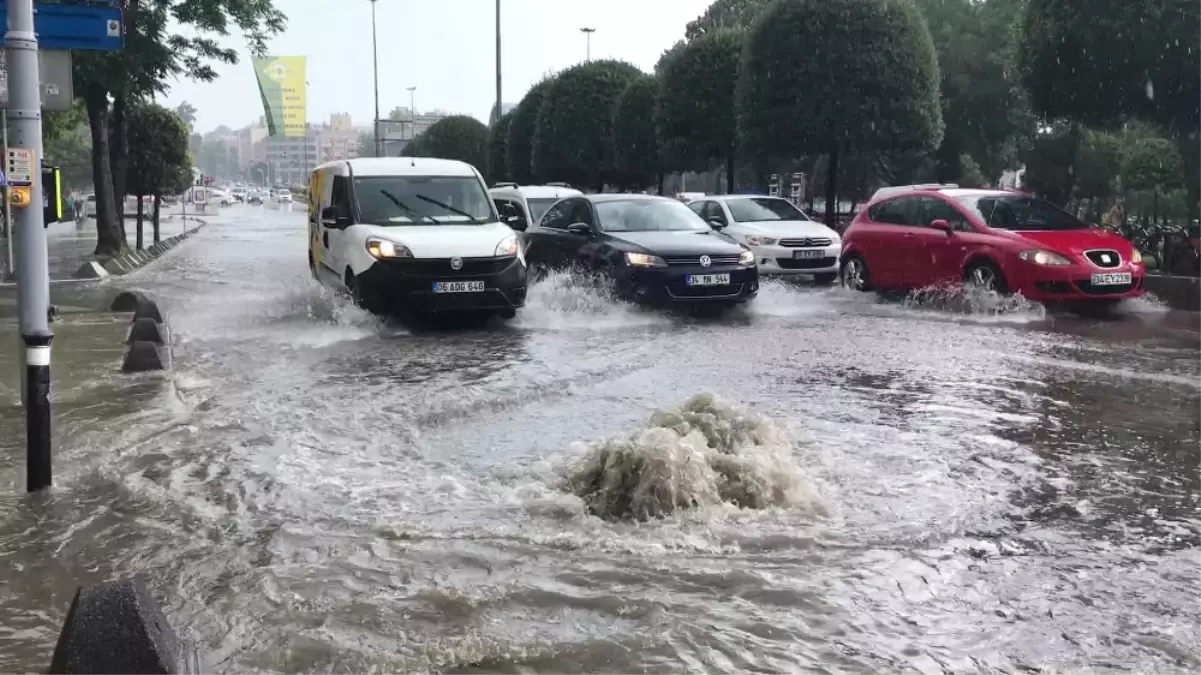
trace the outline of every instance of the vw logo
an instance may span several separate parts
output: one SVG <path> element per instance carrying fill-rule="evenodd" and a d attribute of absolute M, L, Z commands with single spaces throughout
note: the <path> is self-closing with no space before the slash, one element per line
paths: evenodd
<path fill-rule="evenodd" d="M 452 269 L 457 270 L 462 269 L 463 265 L 463 260 L 459 257 L 455 257 L 450 260 L 450 265 Z"/>
<path fill-rule="evenodd" d="M 709 267 L 711 264 L 711 258 L 707 255 L 702 255 L 699 260 L 700 265 L 703 267 Z"/>

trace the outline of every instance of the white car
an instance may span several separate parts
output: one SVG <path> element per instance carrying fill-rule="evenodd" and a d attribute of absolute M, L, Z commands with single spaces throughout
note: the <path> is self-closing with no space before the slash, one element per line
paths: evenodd
<path fill-rule="evenodd" d="M 837 233 L 822 223 L 812 220 L 799 208 L 784 198 L 753 195 L 708 196 L 689 202 L 688 206 L 716 229 L 754 251 L 760 275 L 812 275 L 816 284 L 830 285 L 837 279 L 841 241 Z"/>
<path fill-rule="evenodd" d="M 272 197 L 275 202 L 282 204 L 287 203 L 289 204 L 293 202 L 293 198 L 290 191 L 286 189 L 281 189 L 272 191 Z"/>
<path fill-rule="evenodd" d="M 524 305 L 527 287 L 527 265 L 517 234 L 500 220 L 480 173 L 467 163 L 447 159 L 398 157 L 339 160 L 317 167 L 309 184 L 314 197 L 309 204 L 309 264 L 314 276 L 324 284 L 347 291 L 363 308 L 376 313 L 414 313 L 464 312 L 511 317 Z"/>
<path fill-rule="evenodd" d="M 515 183 L 502 183 L 495 184 L 489 193 L 503 221 L 516 231 L 523 231 L 529 226 L 537 223 L 550 207 L 559 200 L 567 197 L 583 195 L 583 193 L 562 183 L 557 184 L 520 186 Z"/>

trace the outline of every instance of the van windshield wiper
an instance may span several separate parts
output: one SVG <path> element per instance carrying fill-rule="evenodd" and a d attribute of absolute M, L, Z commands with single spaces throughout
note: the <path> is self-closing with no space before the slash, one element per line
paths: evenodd
<path fill-rule="evenodd" d="M 469 213 L 452 206 L 443 203 L 427 196 L 420 194 L 416 194 L 415 197 L 422 200 L 444 209 L 452 213 L 468 218 L 474 224 L 481 224 L 483 221 Z"/>
<path fill-rule="evenodd" d="M 417 210 L 404 203 L 387 190 L 381 188 L 380 192 L 397 206 L 397 207 L 410 214 L 429 219 L 433 224 L 440 224 L 440 221 L 433 217 Z"/>

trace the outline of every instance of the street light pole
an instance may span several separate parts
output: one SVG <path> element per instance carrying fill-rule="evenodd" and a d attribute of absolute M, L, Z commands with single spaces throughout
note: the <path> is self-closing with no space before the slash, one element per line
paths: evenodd
<path fill-rule="evenodd" d="M 376 20 L 376 6 L 377 0 L 370 0 L 371 4 L 372 20 L 373 67 L 374 71 L 374 134 L 375 154 L 377 157 L 382 156 L 381 147 L 380 120 L 379 88 L 378 69 L 378 54 Z"/>
<path fill-rule="evenodd" d="M 28 176 L 14 175 L 15 171 L 8 171 L 8 181 L 29 180 L 29 199 L 24 206 L 14 209 L 10 235 L 14 237 L 19 331 L 24 344 L 23 401 L 25 411 L 27 462 L 26 488 L 31 493 L 52 485 L 52 451 L 50 394 L 51 382 L 51 360 L 50 293 L 47 240 L 43 222 L 41 177 L 42 131 L 37 37 L 34 31 L 34 0 L 8 0 L 5 45 L 7 56 L 9 102 L 15 147 L 6 148 L 8 169 L 14 169 L 19 162 Z"/>
<path fill-rule="evenodd" d="M 586 38 L 586 61 L 591 61 L 590 52 L 590 47 L 591 35 L 596 32 L 596 28 L 592 27 L 581 27 L 580 31 L 585 34 Z"/>
<path fill-rule="evenodd" d="M 502 112 L 502 57 L 501 0 L 496 0 L 495 17 L 495 38 L 496 56 L 495 71 L 496 85 L 495 121 L 499 122 Z"/>
<path fill-rule="evenodd" d="M 410 136 L 409 141 L 412 141 L 416 137 L 415 128 L 416 123 L 415 94 L 416 86 L 411 86 L 406 89 L 410 94 Z"/>

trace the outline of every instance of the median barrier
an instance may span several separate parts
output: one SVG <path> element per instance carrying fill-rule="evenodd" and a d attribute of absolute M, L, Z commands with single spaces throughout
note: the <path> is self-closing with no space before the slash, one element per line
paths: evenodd
<path fill-rule="evenodd" d="M 135 578 L 79 588 L 74 596 L 55 647 L 48 672 L 52 675 L 78 675 L 108 673 L 159 675 L 200 673 L 199 657 L 195 649 L 177 636 L 145 585 Z"/>
<path fill-rule="evenodd" d="M 1145 277 L 1144 286 L 1147 291 L 1174 309 L 1193 311 L 1201 311 L 1201 279 L 1196 277 L 1161 275 L 1150 274 Z"/>
<path fill-rule="evenodd" d="M 74 276 L 78 279 L 100 279 L 127 274 L 155 260 L 170 250 L 197 233 L 206 223 L 199 221 L 196 227 L 188 231 L 167 238 L 142 250 L 131 250 L 108 259 L 102 263 L 97 261 L 91 261 L 81 266 Z"/>
<path fill-rule="evenodd" d="M 167 370 L 171 365 L 171 346 L 169 325 L 155 302 L 141 292 L 127 291 L 117 295 L 110 304 L 109 309 L 113 312 L 131 312 L 132 316 L 121 367 L 122 372 L 133 373 Z"/>

